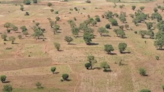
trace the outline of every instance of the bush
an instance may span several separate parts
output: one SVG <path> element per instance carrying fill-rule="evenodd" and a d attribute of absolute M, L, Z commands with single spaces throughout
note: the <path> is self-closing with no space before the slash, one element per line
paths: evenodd
<path fill-rule="evenodd" d="M 104 44 L 104 49 L 108 54 L 112 53 L 110 52 L 115 50 L 114 49 L 112 45 L 106 44 L 105 46 Z"/>
<path fill-rule="evenodd" d="M 60 12 L 56 11 L 55 14 L 58 14 Z"/>
<path fill-rule="evenodd" d="M 18 35 L 18 38 L 21 39 L 22 39 L 22 35 Z"/>
<path fill-rule="evenodd" d="M 13 89 L 11 85 L 4 85 L 3 90 L 3 92 L 12 92 Z"/>
<path fill-rule="evenodd" d="M 110 24 L 106 24 L 105 28 L 106 27 L 108 29 L 110 29 Z"/>
<path fill-rule="evenodd" d="M 60 48 L 60 44 L 59 43 L 55 43 L 55 47 L 59 52 Z"/>
<path fill-rule="evenodd" d="M 2 83 L 6 81 L 6 75 L 2 75 L 1 77 L 1 81 Z"/>
<path fill-rule="evenodd" d="M 159 56 L 156 56 L 156 60 L 159 60 Z"/>
<path fill-rule="evenodd" d="M 68 80 L 69 76 L 68 74 L 63 74 L 62 76 L 63 80 Z"/>
<path fill-rule="evenodd" d="M 141 90 L 139 91 L 141 92 L 152 92 L 148 89 L 143 89 Z"/>
<path fill-rule="evenodd" d="M 68 43 L 69 45 L 72 40 L 73 42 L 73 38 L 69 36 L 66 36 L 65 38 L 65 42 L 66 40 Z"/>
<path fill-rule="evenodd" d="M 141 69 L 140 67 L 139 72 L 142 76 L 146 76 L 146 70 L 142 68 Z"/>
<path fill-rule="evenodd" d="M 60 19 L 60 17 L 56 17 L 56 21 L 59 21 Z"/>
<path fill-rule="evenodd" d="M 31 3 L 31 1 L 29 0 L 24 0 L 23 4 L 24 3 L 26 5 L 30 5 Z"/>
<path fill-rule="evenodd" d="M 40 82 L 37 82 L 36 85 L 37 89 L 43 89 L 44 88 Z"/>
<path fill-rule="evenodd" d="M 164 92 L 164 85 L 162 85 L 162 88 Z"/>
<path fill-rule="evenodd" d="M 52 12 L 54 12 L 54 9 L 49 10 Z"/>

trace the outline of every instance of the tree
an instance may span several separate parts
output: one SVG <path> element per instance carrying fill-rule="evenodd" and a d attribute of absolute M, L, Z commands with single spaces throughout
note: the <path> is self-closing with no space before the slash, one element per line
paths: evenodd
<path fill-rule="evenodd" d="M 63 74 L 62 76 L 63 80 L 68 80 L 69 76 L 68 74 Z"/>
<path fill-rule="evenodd" d="M 58 43 L 54 43 L 55 44 L 55 48 L 57 49 L 58 52 L 60 49 L 60 44 Z"/>
<path fill-rule="evenodd" d="M 154 8 L 154 12 L 158 12 L 158 9 L 156 8 Z"/>
<path fill-rule="evenodd" d="M 24 11 L 24 6 L 22 5 L 20 5 L 20 10 L 23 11 Z"/>
<path fill-rule="evenodd" d="M 38 3 L 38 0 L 33 0 L 33 4 L 34 2 L 35 4 Z"/>
<path fill-rule="evenodd" d="M 14 31 L 18 31 L 18 27 L 14 25 L 13 24 L 12 30 Z"/>
<path fill-rule="evenodd" d="M 104 33 L 106 34 L 110 32 L 106 29 L 107 28 L 101 27 L 98 29 L 98 31 L 102 37 Z"/>
<path fill-rule="evenodd" d="M 87 58 L 89 63 L 90 63 L 90 68 L 92 69 L 94 64 L 98 62 L 97 61 L 93 55 L 89 55 Z"/>
<path fill-rule="evenodd" d="M 101 62 L 101 65 L 100 63 L 101 68 L 104 68 L 103 72 L 104 71 L 105 72 L 111 69 L 110 68 L 110 67 L 108 63 L 106 62 Z"/>
<path fill-rule="evenodd" d="M 146 36 L 146 31 L 142 30 L 139 32 L 142 38 L 144 38 L 145 34 Z"/>
<path fill-rule="evenodd" d="M 56 17 L 56 21 L 59 21 L 60 19 L 60 17 Z"/>
<path fill-rule="evenodd" d="M 139 72 L 142 76 L 146 76 L 146 70 L 143 68 L 141 68 L 140 67 Z"/>
<path fill-rule="evenodd" d="M 8 40 L 5 38 L 7 38 L 7 34 L 6 33 L 3 33 L 2 32 L 1 37 L 4 41 Z"/>
<path fill-rule="evenodd" d="M 101 22 L 100 17 L 96 17 L 95 19 L 97 22 Z"/>
<path fill-rule="evenodd" d="M 119 43 L 119 45 L 118 45 L 120 53 L 124 53 L 122 52 L 126 49 L 127 45 L 126 43 Z"/>
<path fill-rule="evenodd" d="M 4 83 L 5 82 L 7 77 L 5 76 L 7 75 L 1 75 L 1 82 Z"/>
<path fill-rule="evenodd" d="M 108 44 L 104 45 L 104 50 L 109 54 L 111 54 L 111 51 L 114 51 L 114 49 L 112 45 Z"/>
<path fill-rule="evenodd" d="M 146 22 L 147 29 L 151 30 L 150 29 L 152 28 L 153 24 L 152 22 Z"/>
<path fill-rule="evenodd" d="M 51 71 L 54 75 L 55 70 L 56 72 L 56 67 L 51 67 Z"/>
<path fill-rule="evenodd" d="M 26 5 L 30 5 L 31 3 L 31 1 L 29 0 L 24 0 L 23 4 L 24 3 Z"/>
<path fill-rule="evenodd" d="M 132 6 L 132 10 L 135 10 L 136 6 Z"/>
<path fill-rule="evenodd" d="M 50 3 L 46 4 L 50 7 L 52 6 L 52 3 Z"/>
<path fill-rule="evenodd" d="M 114 29 L 114 31 L 116 34 L 118 36 L 122 38 L 124 38 L 126 36 L 124 30 L 122 29 Z"/>
<path fill-rule="evenodd" d="M 22 26 L 19 28 L 23 31 L 21 32 L 27 31 L 27 30 L 26 26 Z"/>
<path fill-rule="evenodd" d="M 151 92 L 151 90 L 147 89 L 144 89 L 140 90 L 140 92 Z"/>
<path fill-rule="evenodd" d="M 93 34 L 89 32 L 85 32 L 83 36 L 83 38 L 86 44 L 88 45 L 93 41 L 91 40 L 95 37 L 94 36 Z"/>
<path fill-rule="evenodd" d="M 141 5 L 140 10 L 142 10 L 146 7 L 142 6 Z"/>
<path fill-rule="evenodd" d="M 3 92 L 12 92 L 13 89 L 11 85 L 4 85 L 3 90 Z"/>
<path fill-rule="evenodd" d="M 114 26 L 118 26 L 118 23 L 116 19 L 112 18 L 109 19 L 109 20 L 112 24 Z"/>
<path fill-rule="evenodd" d="M 105 27 L 108 29 L 110 29 L 110 24 L 106 24 Z"/>
<path fill-rule="evenodd" d="M 77 37 L 79 33 L 79 28 L 75 27 L 73 28 L 72 29 L 72 34 L 75 36 L 73 37 Z"/>
<path fill-rule="evenodd" d="M 39 40 L 40 36 L 44 36 L 44 33 L 40 27 L 35 26 L 32 28 L 34 32 L 33 35 L 37 40 L 38 38 Z"/>
<path fill-rule="evenodd" d="M 85 65 L 86 69 L 89 69 L 91 67 L 91 63 L 86 63 Z"/>
<path fill-rule="evenodd" d="M 9 27 L 10 29 L 12 26 L 12 24 L 8 22 L 7 21 L 4 25 L 5 29 L 6 27 L 7 29 L 8 34 L 10 31 Z"/>
<path fill-rule="evenodd" d="M 13 45 L 16 38 L 14 36 L 10 36 L 9 38 L 9 42 L 10 40 Z"/>
<path fill-rule="evenodd" d="M 69 42 L 68 43 L 69 45 L 71 41 L 72 43 L 73 39 L 73 38 L 69 36 L 65 36 L 65 41 Z"/>
<path fill-rule="evenodd" d="M 162 85 L 162 88 L 164 92 L 164 85 Z"/>

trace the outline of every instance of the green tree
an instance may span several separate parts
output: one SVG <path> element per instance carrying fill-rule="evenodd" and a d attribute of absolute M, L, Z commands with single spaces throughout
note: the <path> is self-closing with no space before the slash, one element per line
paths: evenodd
<path fill-rule="evenodd" d="M 7 38 L 7 34 L 6 33 L 3 33 L 2 32 L 1 37 L 4 41 L 8 40 L 5 38 Z"/>
<path fill-rule="evenodd" d="M 12 92 L 13 88 L 11 85 L 4 85 L 3 90 L 3 92 Z"/>
<path fill-rule="evenodd" d="M 139 72 L 142 76 L 146 76 L 146 70 L 143 68 L 141 68 L 140 67 Z"/>
<path fill-rule="evenodd" d="M 27 30 L 26 26 L 22 26 L 19 28 L 23 31 L 21 32 L 27 31 Z"/>
<path fill-rule="evenodd" d="M 14 25 L 13 24 L 12 30 L 14 31 L 18 31 L 18 27 Z"/>
<path fill-rule="evenodd" d="M 162 85 L 162 88 L 164 92 L 164 85 Z"/>
<path fill-rule="evenodd" d="M 96 17 L 95 19 L 97 22 L 101 22 L 100 17 Z"/>
<path fill-rule="evenodd" d="M 98 62 L 97 61 L 93 55 L 89 55 L 87 58 L 89 63 L 90 63 L 90 68 L 92 69 L 94 64 Z"/>
<path fill-rule="evenodd" d="M 1 82 L 4 83 L 5 82 L 7 77 L 5 76 L 7 75 L 1 75 Z"/>
<path fill-rule="evenodd" d="M 106 29 L 107 28 L 101 27 L 98 29 L 98 31 L 102 37 L 104 33 L 106 34 L 110 32 Z"/>
<path fill-rule="evenodd" d="M 111 51 L 114 51 L 114 49 L 112 45 L 108 44 L 104 45 L 104 50 L 109 54 L 111 54 Z"/>
<path fill-rule="evenodd" d="M 69 45 L 70 43 L 71 42 L 73 41 L 73 38 L 69 36 L 65 36 L 65 41 L 68 42 Z"/>
<path fill-rule="evenodd" d="M 101 65 L 100 63 L 101 68 L 104 68 L 104 72 L 111 70 L 110 69 L 110 67 L 108 63 L 106 62 L 101 62 Z"/>
<path fill-rule="evenodd" d="M 118 36 L 122 38 L 124 38 L 126 36 L 124 30 L 122 29 L 114 29 L 114 31 L 116 34 Z"/>
<path fill-rule="evenodd" d="M 142 6 L 141 5 L 140 10 L 142 10 L 146 7 Z"/>
<path fill-rule="evenodd" d="M 63 74 L 62 76 L 63 80 L 68 80 L 69 76 L 68 74 Z"/>
<path fill-rule="evenodd" d="M 135 10 L 136 6 L 133 5 L 132 8 L 132 10 Z"/>
<path fill-rule="evenodd" d="M 52 3 L 48 3 L 47 6 L 51 7 L 53 4 Z"/>
<path fill-rule="evenodd" d="M 24 11 L 24 6 L 22 5 L 20 5 L 20 10 L 23 11 Z"/>
<path fill-rule="evenodd" d="M 91 67 L 91 63 L 86 63 L 85 65 L 86 69 L 89 69 Z"/>
<path fill-rule="evenodd" d="M 34 2 L 35 4 L 38 3 L 38 0 L 33 0 L 33 4 Z"/>
<path fill-rule="evenodd" d="M 56 67 L 51 67 L 51 72 L 54 74 L 56 70 Z"/>
<path fill-rule="evenodd" d="M 93 34 L 89 32 L 85 32 L 83 36 L 83 38 L 86 44 L 88 45 L 93 41 L 91 40 L 95 37 L 94 36 Z"/>
<path fill-rule="evenodd" d="M 22 2 L 26 5 L 30 5 L 31 3 L 31 1 L 29 0 L 25 0 Z"/>
<path fill-rule="evenodd" d="M 9 38 L 9 42 L 10 40 L 13 45 L 16 38 L 14 36 L 10 36 Z"/>
<path fill-rule="evenodd" d="M 110 29 L 110 24 L 106 24 L 105 27 L 108 29 Z"/>
<path fill-rule="evenodd" d="M 13 24 L 8 22 L 7 21 L 4 25 L 5 29 L 6 27 L 7 29 L 8 34 L 10 31 L 9 27 L 10 28 L 11 28 Z"/>
<path fill-rule="evenodd" d="M 124 53 L 122 52 L 127 48 L 127 44 L 125 43 L 119 43 L 119 45 L 118 45 L 120 53 Z"/>
<path fill-rule="evenodd" d="M 55 48 L 57 49 L 58 52 L 60 49 L 60 44 L 58 43 L 54 43 L 55 44 Z"/>
<path fill-rule="evenodd" d="M 154 12 L 158 12 L 158 9 L 156 8 L 154 8 Z"/>
<path fill-rule="evenodd" d="M 56 21 L 59 21 L 60 19 L 60 17 L 56 17 Z"/>
<path fill-rule="evenodd" d="M 147 89 L 144 89 L 140 90 L 140 92 L 151 92 L 151 90 Z"/>
<path fill-rule="evenodd" d="M 116 19 L 112 18 L 109 19 L 109 20 L 113 26 L 118 26 L 118 23 Z"/>
<path fill-rule="evenodd" d="M 142 30 L 139 32 L 142 38 L 144 38 L 144 36 L 145 36 L 147 32 L 144 30 Z"/>
<path fill-rule="evenodd" d="M 79 32 L 79 28 L 75 27 L 73 28 L 72 29 L 72 34 L 75 36 L 73 37 L 78 37 Z"/>
<path fill-rule="evenodd" d="M 35 26 L 32 28 L 34 32 L 33 35 L 36 39 L 40 39 L 41 36 L 44 36 L 44 33 L 40 27 Z"/>

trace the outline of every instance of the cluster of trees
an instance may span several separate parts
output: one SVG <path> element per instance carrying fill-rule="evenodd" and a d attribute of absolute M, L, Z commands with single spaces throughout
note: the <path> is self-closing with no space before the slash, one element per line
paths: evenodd
<path fill-rule="evenodd" d="M 30 0 L 25 0 L 22 2 L 26 5 L 29 5 L 33 2 L 34 4 L 38 3 L 38 0 L 31 0 L 33 1 Z"/>
<path fill-rule="evenodd" d="M 145 35 L 148 35 L 152 40 L 154 37 L 154 32 L 152 30 L 146 31 L 147 30 L 143 30 L 139 31 L 139 32 L 142 38 L 145 38 Z"/>
<path fill-rule="evenodd" d="M 115 34 L 119 37 L 121 38 L 125 38 L 126 36 L 125 32 L 123 31 L 125 30 L 118 28 L 120 29 L 114 29 Z"/>
<path fill-rule="evenodd" d="M 112 51 L 114 51 L 114 49 L 112 45 L 108 44 L 104 45 L 104 50 L 109 54 L 111 54 Z M 119 43 L 118 48 L 119 48 L 119 52 L 122 53 L 124 52 L 122 51 L 125 51 L 127 47 L 127 44 L 125 43 Z"/>

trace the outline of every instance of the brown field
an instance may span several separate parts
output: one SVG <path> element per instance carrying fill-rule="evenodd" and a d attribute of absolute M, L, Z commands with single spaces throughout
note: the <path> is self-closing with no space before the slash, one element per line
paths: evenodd
<path fill-rule="evenodd" d="M 21 0 L 7 0 L 11 3 L 0 4 L 0 33 L 6 32 L 6 28 L 3 27 L 6 22 L 11 22 L 20 28 L 20 27 L 24 25 L 28 28 L 29 36 L 23 36 L 23 39 L 18 39 L 17 35 L 22 34 L 19 28 L 20 33 L 11 32 L 7 36 L 15 36 L 16 38 L 15 44 L 11 44 L 11 41 L 6 41 L 6 45 L 4 45 L 4 41 L 1 38 L 0 43 L 0 75 L 6 75 L 9 83 L 0 83 L 0 92 L 2 92 L 3 85 L 10 84 L 14 87 L 13 92 L 139 92 L 139 90 L 146 88 L 151 90 L 153 92 L 163 92 L 162 87 L 161 87 L 164 83 L 164 61 L 163 63 L 164 57 L 163 51 L 157 50 L 154 45 L 154 40 L 151 39 L 142 39 L 139 34 L 134 34 L 134 31 L 138 31 L 142 29 L 147 29 L 145 24 L 141 24 L 137 27 L 132 22 L 132 18 L 130 18 L 129 14 L 134 14 L 134 12 L 131 8 L 132 5 L 136 5 L 138 9 L 141 6 L 145 6 L 144 12 L 149 14 L 153 13 L 153 9 L 157 6 L 155 4 L 162 5 L 163 0 L 157 0 L 152 2 L 144 3 L 117 3 L 117 5 L 125 5 L 124 9 L 120 9 L 119 6 L 113 8 L 114 4 L 111 2 L 106 2 L 106 0 L 92 0 L 92 3 L 90 4 L 85 3 L 85 0 L 81 0 L 77 1 L 73 0 L 68 2 L 61 2 L 53 0 L 42 0 L 37 4 L 28 5 L 24 5 L 26 11 L 21 11 L 19 5 L 16 6 L 13 2 L 20 3 Z M 118 27 L 112 27 L 109 31 L 110 37 L 101 37 L 97 31 L 99 27 L 105 26 L 109 21 L 101 17 L 101 22 L 97 23 L 97 27 L 93 27 L 96 38 L 91 42 L 98 43 L 98 45 L 93 45 L 89 46 L 84 43 L 83 37 L 75 38 L 73 42 L 76 45 L 68 45 L 64 38 L 66 36 L 72 36 L 71 30 L 70 26 L 67 21 L 76 17 L 78 21 L 75 21 L 77 25 L 87 19 L 87 15 L 93 17 L 97 15 L 101 16 L 105 12 L 109 10 L 118 13 L 122 12 L 126 12 L 127 16 L 127 22 L 132 30 L 127 30 L 125 31 L 127 38 L 123 39 L 116 37 L 116 35 L 113 31 L 113 29 Z M 94 55 L 98 62 L 93 67 L 99 67 L 101 62 L 106 61 L 108 62 L 113 72 L 104 73 L 102 69 L 87 70 L 84 65 L 87 61 L 87 55 Z M 33 30 L 30 28 L 34 25 L 33 20 L 40 23 L 41 27 L 46 29 L 45 36 L 45 41 L 37 40 L 31 36 L 33 34 Z M 61 20 L 58 23 L 61 29 L 61 34 L 54 35 L 47 18 L 50 18 L 54 20 L 56 16 L 59 16 Z M 128 46 L 126 51 L 130 51 L 130 54 L 120 54 L 118 48 L 118 44 L 121 42 L 126 42 Z M 104 50 L 104 44 L 113 44 L 115 51 L 113 52 L 118 54 L 116 55 L 108 55 Z M 60 80 L 63 73 L 69 73 L 71 81 L 67 81 L 61 82 Z M 142 67 L 146 69 L 148 76 L 144 77 L 140 75 L 138 69 Z M 54 42 L 59 42 L 61 45 L 61 50 L 63 51 L 58 52 L 54 46 Z M 57 68 L 56 72 L 60 72 L 57 74 L 52 74 L 50 70 L 53 65 Z M 39 81 L 44 87 L 44 89 L 37 89 L 35 85 Z M 71 10 L 72 14 L 69 14 L 70 10 L 68 9 L 76 7 L 80 9 L 80 13 Z M 50 9 L 54 9 L 54 11 L 59 11 L 59 14 L 57 14 L 50 12 Z M 119 66 L 118 62 L 123 59 L 123 66 Z M 48 7 L 47 4 L 49 2 L 53 3 L 53 7 Z M 27 10 L 30 14 L 30 16 L 24 16 L 24 14 Z M 160 60 L 158 62 L 154 56 L 160 56 Z M 164 13 L 160 10 L 159 11 L 164 18 Z M 118 19 L 119 25 L 123 25 L 122 24 Z M 84 6 L 87 10 L 82 10 Z M 145 45 L 144 41 L 146 40 L 147 42 Z M 5 48 L 13 48 L 8 50 Z M 159 31 L 156 28 L 155 32 Z M 99 8 L 101 9 L 95 9 L 95 7 Z M 8 1 L 6 0 L 0 0 L 1 1 Z M 84 36 L 81 33 L 80 36 Z M 32 57 L 28 57 L 29 54 Z"/>

